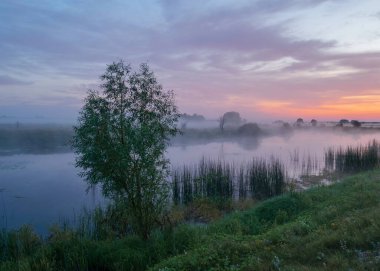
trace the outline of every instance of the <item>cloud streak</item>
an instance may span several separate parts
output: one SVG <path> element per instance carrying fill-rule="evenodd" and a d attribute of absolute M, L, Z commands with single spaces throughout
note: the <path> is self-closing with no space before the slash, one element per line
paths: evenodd
<path fill-rule="evenodd" d="M 349 29 L 334 29 L 334 25 L 342 25 L 335 17 L 343 18 L 351 16 L 355 3 L 349 0 L 339 16 L 334 15 L 334 7 L 342 7 L 339 1 L 294 0 L 288 1 L 271 0 L 241 1 L 209 1 L 205 3 L 191 1 L 123 1 L 113 0 L 95 3 L 71 1 L 58 2 L 1 1 L 0 6 L 0 34 L 2 38 L 0 45 L 0 94 L 7 103 L 17 104 L 17 98 L 33 105 L 41 104 L 41 109 L 47 102 L 60 105 L 59 109 L 73 115 L 73 107 L 76 111 L 87 90 L 84 86 L 97 85 L 99 76 L 104 70 L 106 64 L 122 58 L 134 65 L 146 61 L 152 66 L 164 87 L 175 90 L 181 111 L 191 113 L 196 112 L 215 117 L 225 111 L 242 109 L 247 118 L 277 118 L 276 111 L 291 118 L 298 112 L 316 112 L 325 118 L 335 118 L 335 113 L 344 114 L 350 113 L 349 107 L 340 106 L 334 114 L 326 105 L 335 101 L 339 103 L 346 97 L 355 97 L 377 94 L 380 90 L 379 71 L 380 51 L 339 51 L 342 47 L 339 33 Z M 309 25 L 303 14 L 317 17 L 321 13 L 324 17 L 318 23 L 329 31 L 329 35 L 303 35 L 308 28 L 312 32 L 315 25 Z M 363 23 L 372 22 L 371 18 L 380 13 L 380 7 L 371 0 L 361 7 Z M 364 26 L 361 36 L 373 41 L 374 32 L 365 33 Z M 376 118 L 373 110 L 365 116 L 369 118 Z M 350 41 L 350 48 L 356 44 Z M 362 48 L 360 40 L 357 48 Z"/>
<path fill-rule="evenodd" d="M 21 79 L 14 78 L 10 76 L 6 75 L 0 75 L 0 85 L 29 85 L 33 83 L 34 82 L 19 80 Z"/>

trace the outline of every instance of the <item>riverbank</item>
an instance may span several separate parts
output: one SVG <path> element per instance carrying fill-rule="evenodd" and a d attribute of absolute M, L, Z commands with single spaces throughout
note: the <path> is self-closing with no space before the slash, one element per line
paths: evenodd
<path fill-rule="evenodd" d="M 316 187 L 300 193 L 290 193 L 264 201 L 245 211 L 237 211 L 209 224 L 190 225 L 186 224 L 163 228 L 154 232 L 148 241 L 144 241 L 135 236 L 103 238 L 90 237 L 83 231 L 55 227 L 51 229 L 49 238 L 41 239 L 28 227 L 24 227 L 17 231 L 1 233 L 1 259 L 0 270 L 146 270 L 150 268 L 154 270 L 321 270 L 375 270 L 380 263 L 380 180 L 380 170 L 376 170 L 354 175 L 327 187 Z"/>
<path fill-rule="evenodd" d="M 336 183 L 328 187 L 318 187 L 299 193 L 292 193 L 268 200 L 245 212 L 234 214 L 210 226 L 212 234 L 208 234 L 208 240 L 182 254 L 164 261 L 155 266 L 152 270 L 322 270 L 376 270 L 380 264 L 380 219 L 378 215 L 380 211 L 380 171 L 376 170 L 345 178 L 342 182 Z"/>

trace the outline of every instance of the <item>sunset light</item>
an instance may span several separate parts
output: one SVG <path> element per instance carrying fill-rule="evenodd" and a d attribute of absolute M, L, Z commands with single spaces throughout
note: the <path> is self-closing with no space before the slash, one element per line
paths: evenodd
<path fill-rule="evenodd" d="M 380 0 L 30 0 L 0 0 L 0 271 L 21 270 L 33 271 L 52 270 L 66 271 L 113 270 L 155 271 L 340 270 L 380 270 Z"/>
<path fill-rule="evenodd" d="M 55 117 L 73 122 L 88 88 L 97 88 L 99 84 L 98 75 L 109 63 L 122 58 L 134 65 L 147 61 L 158 76 L 164 88 L 174 90 L 181 112 L 202 114 L 213 120 L 228 110 L 240 110 L 245 118 L 257 121 L 264 121 L 301 116 L 335 120 L 338 116 L 348 116 L 365 120 L 379 120 L 380 70 L 380 38 L 378 31 L 380 24 L 380 6 L 378 0 L 369 0 L 359 4 L 355 0 L 343 1 L 278 1 L 216 1 L 200 2 L 159 0 L 161 1 L 116 1 L 111 4 L 99 1 L 95 4 L 75 3 L 68 1 L 1 1 L 0 6 L 1 34 L 0 95 L 0 115 L 12 118 L 38 117 L 45 118 Z"/>

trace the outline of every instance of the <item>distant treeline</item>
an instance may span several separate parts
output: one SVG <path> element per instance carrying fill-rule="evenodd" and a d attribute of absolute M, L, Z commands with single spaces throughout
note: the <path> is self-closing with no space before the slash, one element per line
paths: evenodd
<path fill-rule="evenodd" d="M 18 123 L 14 124 L 0 124 L 0 155 L 23 153 L 42 153 L 61 152 L 70 151 L 70 141 L 73 135 L 73 131 L 72 126 L 66 125 L 41 125 L 21 124 Z"/>
<path fill-rule="evenodd" d="M 380 129 L 380 123 L 376 122 L 363 122 L 361 127 L 357 127 L 337 126 L 336 123 L 319 123 L 317 127 L 307 126 L 294 126 L 278 121 L 273 126 L 267 125 L 259 125 L 255 123 L 245 122 L 240 122 L 235 126 L 225 123 L 222 129 L 216 125 L 212 127 L 202 127 L 196 128 L 180 127 L 182 133 L 171 140 L 173 144 L 182 144 L 203 143 L 230 140 L 236 142 L 244 148 L 249 149 L 253 149 L 257 148 L 260 138 L 268 136 L 288 136 L 293 132 L 299 130 L 306 130 L 330 132 L 351 132 L 356 133 L 360 132 L 378 133 Z M 11 124 L 0 124 L 0 155 L 5 155 L 21 153 L 30 153 L 35 154 L 41 153 L 71 152 L 70 141 L 74 134 L 72 125 L 46 124 L 25 124 L 16 122 Z M 192 117 L 199 117 L 195 113 Z"/>
<path fill-rule="evenodd" d="M 183 121 L 204 121 L 206 120 L 204 116 L 199 114 L 195 114 L 191 115 L 185 113 L 180 115 L 180 119 Z"/>

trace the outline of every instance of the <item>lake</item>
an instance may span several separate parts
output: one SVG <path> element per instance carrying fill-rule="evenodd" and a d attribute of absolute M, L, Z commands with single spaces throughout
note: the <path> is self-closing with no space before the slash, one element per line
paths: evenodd
<path fill-rule="evenodd" d="M 91 209 L 104 202 L 100 189 L 92 189 L 86 192 L 86 184 L 78 175 L 79 170 L 74 167 L 74 153 L 55 153 L 42 155 L 23 154 L 6 156 L 0 156 L 0 228 L 14 229 L 24 224 L 30 224 L 40 233 L 46 233 L 49 226 L 70 218 L 79 213 L 85 208 Z M 366 144 L 373 139 L 380 140 L 379 130 L 363 133 L 356 132 L 350 133 L 342 131 L 338 132 L 318 132 L 314 130 L 302 130 L 280 136 L 270 136 L 255 140 L 242 139 L 235 141 L 229 140 L 205 143 L 177 144 L 168 149 L 167 155 L 171 162 L 173 167 L 179 167 L 185 164 L 195 164 L 203 157 L 242 163 L 254 158 L 266 158 L 275 157 L 280 159 L 286 167 L 288 178 L 298 178 L 303 174 L 318 174 L 324 167 L 324 149 L 333 146 L 342 146 L 362 144 Z"/>

